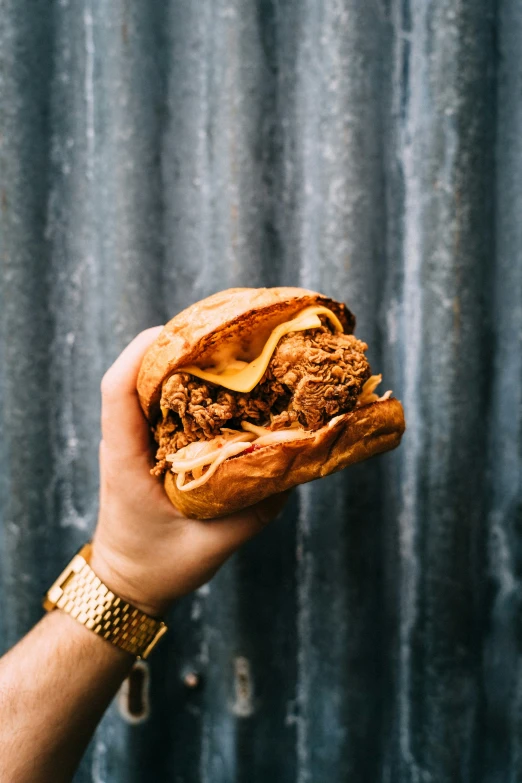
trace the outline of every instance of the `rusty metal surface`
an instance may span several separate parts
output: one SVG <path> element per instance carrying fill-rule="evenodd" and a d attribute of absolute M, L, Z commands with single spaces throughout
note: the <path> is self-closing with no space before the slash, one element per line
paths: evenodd
<path fill-rule="evenodd" d="M 415 3 L 410 0 L 256 0 L 174 0 L 150 5 L 131 0 L 4 0 L 0 17 L 0 581 L 0 649 L 11 646 L 40 616 L 40 595 L 93 528 L 97 514 L 99 383 L 102 373 L 132 336 L 200 297 L 232 285 L 301 284 L 345 300 L 358 316 L 357 334 L 370 344 L 369 358 L 405 405 L 408 428 L 401 450 L 295 491 L 285 515 L 229 562 L 210 584 L 172 609 L 170 635 L 150 662 L 150 698 L 133 690 L 134 717 L 124 694 L 108 711 L 75 778 L 76 783 L 136 783 L 147 780 L 181 783 L 315 783 L 345 781 L 498 783 L 522 778 L 520 609 L 522 369 L 522 81 L 520 65 L 522 10 L 517 0 L 468 0 Z"/>

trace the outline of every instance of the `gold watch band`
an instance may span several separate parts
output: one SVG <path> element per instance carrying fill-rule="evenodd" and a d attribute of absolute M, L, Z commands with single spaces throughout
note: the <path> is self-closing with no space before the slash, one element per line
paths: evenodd
<path fill-rule="evenodd" d="M 99 636 L 138 658 L 145 659 L 168 629 L 164 622 L 151 617 L 114 594 L 96 575 L 89 565 L 92 546 L 89 542 L 81 548 L 48 591 L 43 602 L 44 608 L 48 611 L 58 608 L 67 613 Z"/>

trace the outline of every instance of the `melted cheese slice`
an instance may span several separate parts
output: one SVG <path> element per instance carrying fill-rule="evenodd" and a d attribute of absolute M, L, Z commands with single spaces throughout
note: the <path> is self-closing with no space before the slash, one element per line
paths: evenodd
<path fill-rule="evenodd" d="M 303 310 L 294 318 L 275 327 L 271 333 L 260 355 L 249 363 L 238 360 L 229 361 L 225 367 L 203 370 L 196 366 L 190 365 L 179 368 L 176 372 L 186 372 L 207 381 L 237 392 L 250 392 L 259 382 L 263 376 L 280 339 L 288 333 L 320 327 L 321 323 L 318 316 L 321 314 L 327 316 L 337 332 L 343 332 L 342 324 L 334 313 L 324 306 L 312 306 Z"/>

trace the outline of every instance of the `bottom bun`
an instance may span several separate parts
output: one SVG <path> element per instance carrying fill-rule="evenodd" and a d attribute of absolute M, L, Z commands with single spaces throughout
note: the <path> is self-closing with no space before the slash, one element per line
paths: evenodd
<path fill-rule="evenodd" d="M 215 518 L 243 509 L 269 496 L 335 472 L 398 446 L 405 428 L 404 414 L 401 403 L 394 398 L 368 404 L 336 418 L 307 438 L 269 445 L 224 461 L 212 477 L 200 487 L 184 492 L 176 488 L 176 476 L 170 471 L 165 475 L 165 489 L 172 503 L 187 517 L 199 519 Z"/>

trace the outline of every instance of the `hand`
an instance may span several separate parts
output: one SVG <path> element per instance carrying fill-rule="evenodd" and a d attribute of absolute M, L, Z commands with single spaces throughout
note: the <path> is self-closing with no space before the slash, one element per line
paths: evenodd
<path fill-rule="evenodd" d="M 100 446 L 100 507 L 98 523 L 94 536 L 91 566 L 100 579 L 118 595 L 153 616 L 160 616 L 175 599 L 194 590 L 210 579 L 229 556 L 242 544 L 258 532 L 282 510 L 287 493 L 276 495 L 240 512 L 215 520 L 199 521 L 185 518 L 172 505 L 163 488 L 163 480 L 149 474 L 154 462 L 150 430 L 140 406 L 136 390 L 136 381 L 142 358 L 148 346 L 158 335 L 162 327 L 156 327 L 142 332 L 131 342 L 104 376 L 102 383 L 102 440 Z"/>

